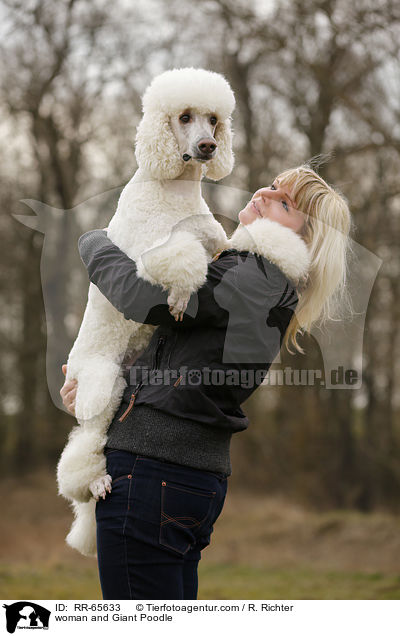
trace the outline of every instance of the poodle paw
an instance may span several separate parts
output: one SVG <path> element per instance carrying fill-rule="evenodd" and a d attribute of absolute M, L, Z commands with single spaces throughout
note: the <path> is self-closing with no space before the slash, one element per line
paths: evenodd
<path fill-rule="evenodd" d="M 183 316 L 188 304 L 190 298 L 190 294 L 185 294 L 172 289 L 169 293 L 167 300 L 169 306 L 169 310 L 172 316 L 177 320 L 183 321 Z"/>
<path fill-rule="evenodd" d="M 100 496 L 104 499 L 106 495 L 106 491 L 111 493 L 111 487 L 112 477 L 107 474 L 106 475 L 98 478 L 92 481 L 89 485 L 89 489 L 93 495 L 96 501 L 98 501 Z"/>

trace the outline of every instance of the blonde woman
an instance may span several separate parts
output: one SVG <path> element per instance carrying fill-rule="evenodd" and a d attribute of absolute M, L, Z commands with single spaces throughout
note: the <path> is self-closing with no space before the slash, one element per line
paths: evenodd
<path fill-rule="evenodd" d="M 104 599 L 196 599 L 198 586 L 197 569 L 202 549 L 210 543 L 210 537 L 225 500 L 231 468 L 229 450 L 231 435 L 247 428 L 248 422 L 240 406 L 262 382 L 283 343 L 290 352 L 301 349 L 295 336 L 332 316 L 336 305 L 346 299 L 346 280 L 351 218 L 346 200 L 307 165 L 281 173 L 270 186 L 259 189 L 239 214 L 239 224 L 230 240 L 230 246 L 209 264 L 206 283 L 192 298 L 177 322 L 169 312 L 166 291 L 137 277 L 136 265 L 99 230 L 88 232 L 79 239 L 79 250 L 92 282 L 126 318 L 159 326 L 144 353 L 127 371 L 128 388 L 109 428 L 106 449 L 108 481 L 92 495 L 96 498 L 97 546 L 100 580 Z M 68 381 L 60 391 L 65 405 L 73 414 L 76 386 Z"/>

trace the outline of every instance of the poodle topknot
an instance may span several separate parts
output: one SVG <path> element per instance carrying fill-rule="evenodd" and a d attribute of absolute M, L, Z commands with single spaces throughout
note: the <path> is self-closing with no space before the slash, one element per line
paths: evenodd
<path fill-rule="evenodd" d="M 203 69 L 181 68 L 167 71 L 154 78 L 146 90 L 142 102 L 143 117 L 139 124 L 136 139 L 136 157 L 139 166 L 145 168 L 152 179 L 174 179 L 182 174 L 185 165 L 179 154 L 178 146 L 169 122 L 170 116 L 188 108 L 194 108 L 199 112 L 216 114 L 218 120 L 215 135 L 218 150 L 215 158 L 210 161 L 205 168 L 205 175 L 212 180 L 220 180 L 232 171 L 234 160 L 232 149 L 232 135 L 230 118 L 235 106 L 235 97 L 226 79 L 220 74 Z"/>
<path fill-rule="evenodd" d="M 220 120 L 226 120 L 232 113 L 235 106 L 235 100 L 234 95 L 228 83 L 222 75 L 202 69 L 186 68 L 180 68 L 167 71 L 156 77 L 145 91 L 142 102 L 143 108 L 143 113 L 153 113 L 157 112 L 171 115 L 186 108 L 195 106 L 199 110 L 214 112 Z"/>

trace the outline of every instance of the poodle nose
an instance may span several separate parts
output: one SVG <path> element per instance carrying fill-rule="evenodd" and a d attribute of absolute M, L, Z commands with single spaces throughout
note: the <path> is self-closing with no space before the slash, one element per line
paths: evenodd
<path fill-rule="evenodd" d="M 207 155 L 211 155 L 215 150 L 217 146 L 214 140 L 210 138 L 204 138 L 199 141 L 197 145 L 198 149 L 202 154 Z"/>

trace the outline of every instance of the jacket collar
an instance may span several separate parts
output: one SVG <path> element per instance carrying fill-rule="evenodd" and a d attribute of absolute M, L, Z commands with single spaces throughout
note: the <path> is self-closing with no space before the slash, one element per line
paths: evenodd
<path fill-rule="evenodd" d="M 307 277 L 310 266 L 310 258 L 309 251 L 303 239 L 293 230 L 267 218 L 260 218 L 247 225 L 239 224 L 229 241 L 229 247 L 241 251 L 247 251 L 264 257 L 277 266 L 296 286 L 304 282 Z"/>

